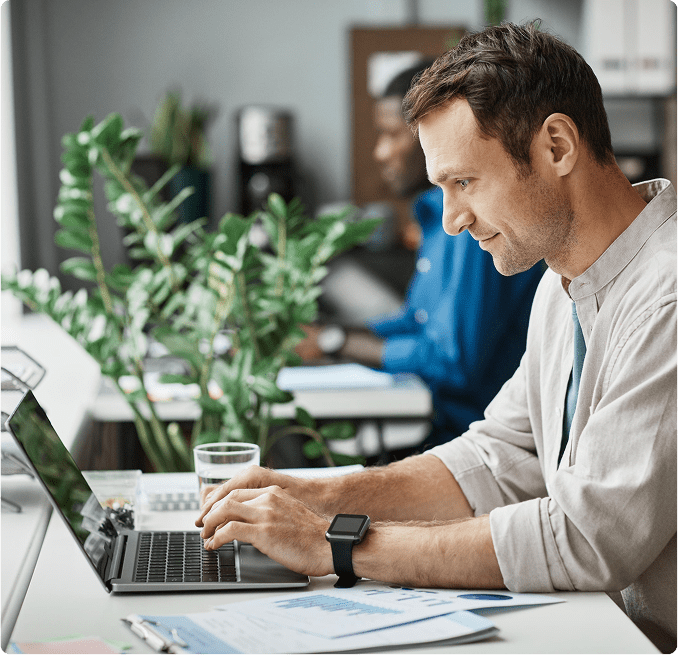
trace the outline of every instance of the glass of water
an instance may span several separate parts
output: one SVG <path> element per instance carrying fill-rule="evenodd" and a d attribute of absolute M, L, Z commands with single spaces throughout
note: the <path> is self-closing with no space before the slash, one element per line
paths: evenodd
<path fill-rule="evenodd" d="M 202 506 L 207 495 L 218 486 L 227 481 L 244 469 L 252 465 L 260 465 L 260 450 L 258 445 L 254 444 L 238 442 L 218 442 L 199 445 L 194 448 L 194 464 L 199 483 L 200 501 Z"/>

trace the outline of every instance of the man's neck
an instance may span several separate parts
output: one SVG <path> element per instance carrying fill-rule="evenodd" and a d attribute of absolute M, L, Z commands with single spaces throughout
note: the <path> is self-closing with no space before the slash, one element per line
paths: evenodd
<path fill-rule="evenodd" d="M 571 280 L 580 275 L 590 267 L 631 224 L 647 204 L 616 165 L 603 168 L 593 164 L 595 174 L 582 176 L 577 180 L 572 181 L 574 193 L 572 194 L 575 219 L 573 230 L 572 246 L 566 261 L 551 267 L 563 276 L 563 285 L 566 291 Z"/>

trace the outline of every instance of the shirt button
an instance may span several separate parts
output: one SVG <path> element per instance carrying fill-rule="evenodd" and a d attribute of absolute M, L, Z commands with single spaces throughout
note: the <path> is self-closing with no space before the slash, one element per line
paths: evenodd
<path fill-rule="evenodd" d="M 431 267 L 431 263 L 429 259 L 425 257 L 422 257 L 418 259 L 416 266 L 418 272 L 422 273 L 426 273 L 430 271 Z"/>
<path fill-rule="evenodd" d="M 414 317 L 416 322 L 420 324 L 425 324 L 428 320 L 428 315 L 425 309 L 419 308 L 421 309 L 416 310 Z"/>

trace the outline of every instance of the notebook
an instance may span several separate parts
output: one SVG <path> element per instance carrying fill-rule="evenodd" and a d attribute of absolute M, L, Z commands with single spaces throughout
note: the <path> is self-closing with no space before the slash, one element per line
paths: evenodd
<path fill-rule="evenodd" d="M 142 531 L 127 529 L 109 518 L 33 394 L 28 390 L 6 424 L 46 491 L 55 509 L 64 521 L 79 547 L 107 591 L 116 593 L 135 592 L 160 592 L 301 587 L 309 585 L 309 578 L 294 572 L 270 559 L 250 544 L 232 542 L 215 551 L 205 551 L 199 531 Z"/>

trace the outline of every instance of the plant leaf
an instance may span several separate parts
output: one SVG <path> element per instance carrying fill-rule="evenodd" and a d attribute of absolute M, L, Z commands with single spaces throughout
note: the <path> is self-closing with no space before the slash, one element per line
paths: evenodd
<path fill-rule="evenodd" d="M 310 440 L 304 443 L 303 448 L 304 455 L 311 460 L 316 459 L 322 456 L 322 447 L 316 440 Z"/>
<path fill-rule="evenodd" d="M 55 243 L 63 248 L 68 249 L 78 250 L 89 254 L 93 245 L 91 238 L 87 235 L 80 233 L 62 229 L 57 232 L 55 236 Z"/>
<path fill-rule="evenodd" d="M 126 290 L 134 280 L 134 274 L 128 265 L 124 264 L 116 264 L 107 276 L 107 283 L 112 286 L 120 290 Z"/>
<path fill-rule="evenodd" d="M 297 407 L 295 413 L 296 421 L 301 425 L 313 429 L 315 428 L 315 422 L 313 418 L 308 411 L 301 407 Z"/>
<path fill-rule="evenodd" d="M 281 403 L 290 402 L 293 398 L 292 394 L 279 389 L 275 383 L 262 376 L 254 376 L 249 381 L 250 388 L 261 397 L 270 402 Z"/>
<path fill-rule="evenodd" d="M 325 439 L 334 440 L 348 439 L 355 436 L 355 428 L 353 424 L 347 421 L 338 421 L 326 424 L 320 427 L 318 431 Z"/>
<path fill-rule="evenodd" d="M 348 455 L 340 453 L 330 452 L 332 459 L 336 465 L 341 466 L 345 466 L 359 464 L 365 465 L 366 461 L 365 457 L 361 456 L 356 456 Z"/>
<path fill-rule="evenodd" d="M 67 274 L 69 274 L 79 279 L 93 281 L 97 280 L 97 272 L 93 263 L 90 259 L 79 257 L 75 257 L 64 261 L 60 266 L 61 271 Z"/>
<path fill-rule="evenodd" d="M 286 203 L 280 195 L 276 193 L 269 194 L 268 203 L 267 207 L 269 211 L 279 218 L 286 219 L 288 212 Z"/>

